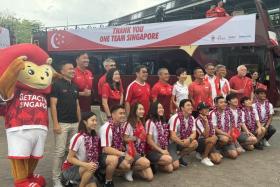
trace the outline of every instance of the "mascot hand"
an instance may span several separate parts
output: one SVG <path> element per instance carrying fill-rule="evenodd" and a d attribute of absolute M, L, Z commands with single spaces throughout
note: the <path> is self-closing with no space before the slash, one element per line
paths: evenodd
<path fill-rule="evenodd" d="M 12 97 L 14 92 L 17 81 L 18 76 L 20 71 L 24 69 L 25 68 L 25 64 L 24 63 L 27 59 L 27 57 L 25 56 L 21 56 L 12 61 L 12 62 L 5 71 L 0 78 L 0 94 L 3 99 L 8 99 Z"/>

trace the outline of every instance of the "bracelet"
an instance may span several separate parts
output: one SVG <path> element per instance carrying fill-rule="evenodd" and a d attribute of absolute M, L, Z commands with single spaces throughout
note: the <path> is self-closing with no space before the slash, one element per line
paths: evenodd
<path fill-rule="evenodd" d="M 189 140 L 190 138 L 190 143 L 192 143 L 192 138 L 190 136 Z"/>

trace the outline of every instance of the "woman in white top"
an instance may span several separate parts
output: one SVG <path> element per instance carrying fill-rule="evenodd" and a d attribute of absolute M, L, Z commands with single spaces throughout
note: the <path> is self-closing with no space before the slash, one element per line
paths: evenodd
<path fill-rule="evenodd" d="M 145 122 L 144 121 L 144 117 L 145 111 L 143 105 L 139 103 L 136 103 L 132 105 L 131 110 L 129 114 L 127 122 L 125 123 L 123 128 L 124 134 L 124 140 L 127 145 L 127 149 L 129 153 L 130 149 L 129 143 L 133 142 L 135 148 L 135 152 L 133 164 L 133 171 L 137 172 L 142 178 L 148 180 L 146 181 L 150 181 L 153 179 L 153 175 L 152 171 L 150 167 L 150 161 L 145 157 L 146 147 L 146 132 L 144 126 Z M 130 171 L 125 174 L 125 178 L 129 181 L 133 181 L 132 173 L 133 174 L 132 170 L 131 169 Z"/>
<path fill-rule="evenodd" d="M 164 109 L 162 105 L 157 101 L 156 100 L 153 104 L 152 102 L 149 112 L 149 118 L 146 122 L 147 142 L 147 152 L 146 157 L 150 160 L 152 169 L 155 174 L 157 166 L 159 166 L 159 167 L 162 171 L 169 172 L 169 173 L 173 171 L 172 158 L 167 149 L 168 148 L 169 138 L 169 129 L 165 119 L 164 118 Z"/>
<path fill-rule="evenodd" d="M 78 128 L 78 132 L 71 138 L 68 156 L 62 167 L 62 174 L 63 178 L 67 181 L 72 181 L 79 182 L 79 187 L 96 187 L 96 181 L 94 175 L 99 166 L 99 156 L 101 152 L 100 144 L 100 140 L 95 130 L 97 123 L 97 118 L 95 114 L 91 112 L 83 113 L 82 119 L 80 123 Z"/>
<path fill-rule="evenodd" d="M 188 99 L 189 92 L 188 90 L 188 86 L 184 84 L 187 78 L 187 73 L 186 69 L 182 68 L 179 68 L 176 72 L 176 73 L 178 80 L 174 85 L 173 87 L 171 101 L 171 110 L 173 114 L 174 112 L 174 104 L 176 107 L 176 109 L 179 109 L 179 105 L 180 101 L 184 99 Z"/>

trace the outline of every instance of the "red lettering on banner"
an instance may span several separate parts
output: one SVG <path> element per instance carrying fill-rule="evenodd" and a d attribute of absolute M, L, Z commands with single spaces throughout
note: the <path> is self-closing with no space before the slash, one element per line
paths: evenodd
<path fill-rule="evenodd" d="M 142 40 L 155 40 L 159 39 L 159 34 L 158 32 L 156 33 L 152 33 L 132 34 L 127 35 L 127 37 L 126 41 Z"/>
<path fill-rule="evenodd" d="M 100 38 L 100 42 L 109 42 L 110 40 L 110 36 L 101 36 Z"/>
<path fill-rule="evenodd" d="M 131 27 L 125 27 L 123 28 L 114 28 L 113 30 L 113 34 L 120 34 L 131 33 Z"/>
<path fill-rule="evenodd" d="M 133 31 L 134 33 L 137 32 L 143 32 L 144 30 L 144 26 L 136 26 L 138 27 L 133 27 Z"/>
<path fill-rule="evenodd" d="M 124 41 L 125 41 L 125 35 L 113 35 L 112 37 L 111 35 L 111 39 L 113 42 Z"/>

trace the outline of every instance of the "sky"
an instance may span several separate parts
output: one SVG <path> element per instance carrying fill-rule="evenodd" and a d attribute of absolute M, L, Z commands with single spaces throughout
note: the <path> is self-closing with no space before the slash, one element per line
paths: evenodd
<path fill-rule="evenodd" d="M 168 0 L 0 0 L 0 12 L 7 12 L 10 14 L 14 15 L 18 18 L 22 18 L 32 20 L 38 20 L 46 26 L 61 26 L 79 24 L 87 24 L 94 23 L 107 22 L 113 19 L 138 11 L 166 1 Z"/>

